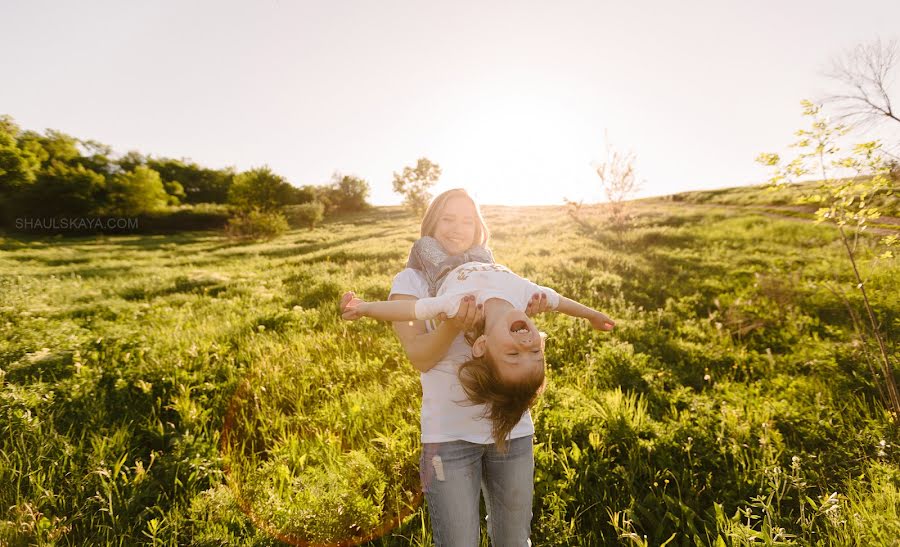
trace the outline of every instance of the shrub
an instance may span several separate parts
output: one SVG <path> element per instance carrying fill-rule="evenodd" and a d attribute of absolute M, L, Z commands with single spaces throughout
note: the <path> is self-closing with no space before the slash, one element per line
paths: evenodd
<path fill-rule="evenodd" d="M 228 202 L 246 211 L 253 209 L 261 209 L 265 211 L 272 211 L 286 204 L 290 201 L 293 187 L 281 176 L 276 174 L 268 167 L 264 166 L 241 173 L 235 176 L 228 192 Z"/>
<path fill-rule="evenodd" d="M 288 206 L 284 210 L 288 223 L 292 226 L 302 226 L 312 229 L 323 220 L 324 216 L 325 206 L 321 202 L 313 201 L 312 202 Z"/>
<path fill-rule="evenodd" d="M 226 237 L 240 239 L 271 239 L 287 231 L 289 227 L 283 214 L 275 212 L 263 212 L 256 209 L 246 213 L 242 213 L 235 217 L 231 218 L 225 228 Z"/>

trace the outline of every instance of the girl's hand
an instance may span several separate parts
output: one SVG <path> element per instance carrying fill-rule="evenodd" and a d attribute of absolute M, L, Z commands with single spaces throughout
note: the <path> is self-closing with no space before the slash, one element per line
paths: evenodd
<path fill-rule="evenodd" d="M 601 312 L 597 311 L 588 319 L 595 330 L 609 331 L 613 330 L 615 323 L 607 316 Z"/>
<path fill-rule="evenodd" d="M 364 309 L 366 302 L 356 296 L 352 291 L 349 291 L 342 296 L 339 307 L 342 319 L 351 321 L 359 319 L 365 316 Z"/>
<path fill-rule="evenodd" d="M 526 308 L 525 312 L 527 316 L 532 317 L 550 310 L 546 294 L 542 292 L 540 293 L 535 293 L 529 301 Z"/>
<path fill-rule="evenodd" d="M 443 313 L 438 316 L 439 321 L 447 321 L 456 329 L 463 332 L 468 332 L 474 330 L 475 326 L 483 322 L 483 306 L 475 304 L 475 297 L 471 295 L 467 295 L 461 299 L 457 313 L 454 317 L 449 319 Z"/>

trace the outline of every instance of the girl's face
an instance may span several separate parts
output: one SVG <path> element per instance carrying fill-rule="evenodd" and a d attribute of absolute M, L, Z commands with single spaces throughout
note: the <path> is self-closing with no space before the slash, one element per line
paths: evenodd
<path fill-rule="evenodd" d="M 481 357 L 489 352 L 492 361 L 504 379 L 511 382 L 519 382 L 523 377 L 533 374 L 535 368 L 544 368 L 544 341 L 532 320 L 521 310 L 510 309 L 501 316 L 499 320 L 491 322 L 491 325 L 475 343 L 472 349 L 474 357 Z"/>
<path fill-rule="evenodd" d="M 462 253 L 472 246 L 475 238 L 477 217 L 473 204 L 466 197 L 458 196 L 449 199 L 445 204 L 437 221 L 433 236 L 444 248 L 449 255 L 457 255 Z"/>

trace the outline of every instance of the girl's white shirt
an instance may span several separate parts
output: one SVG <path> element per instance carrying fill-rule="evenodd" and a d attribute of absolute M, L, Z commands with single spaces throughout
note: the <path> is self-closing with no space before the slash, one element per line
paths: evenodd
<path fill-rule="evenodd" d="M 558 293 L 552 289 L 538 285 L 514 273 L 503 265 L 491 263 L 468 262 L 457 267 L 447 274 L 437 292 L 437 297 L 416 300 L 415 313 L 418 320 L 432 319 L 444 312 L 450 319 L 455 316 L 461 299 L 468 294 L 474 295 L 476 304 L 481 304 L 492 298 L 499 298 L 510 302 L 514 308 L 524 311 L 531 297 L 536 293 L 542 292 L 547 295 L 547 301 L 550 309 L 558 308 L 560 298 Z"/>
<path fill-rule="evenodd" d="M 491 424 L 488 418 L 481 418 L 486 405 L 471 405 L 458 381 L 457 370 L 462 363 L 471 358 L 471 349 L 461 332 L 454 340 L 444 358 L 428 371 L 420 374 L 422 388 L 421 431 L 421 443 L 436 443 L 460 440 L 481 444 L 492 444 Z M 427 282 L 422 274 L 416 270 L 407 268 L 397 274 L 394 278 L 390 294 L 415 296 L 420 301 L 429 299 Z M 509 292 L 514 296 L 502 296 L 523 311 L 536 287 L 548 291 L 548 303 L 555 308 L 559 299 L 555 291 L 538 286 L 518 276 L 513 276 L 529 285 L 514 281 L 512 277 L 506 280 L 511 288 L 518 287 Z M 509 440 L 534 434 L 534 427 L 529 410 L 510 432 Z M 476 298 L 476 302 L 481 303 L 488 297 L 498 296 L 487 290 L 479 291 L 470 287 L 470 294 L 484 294 L 486 298 Z M 520 303 L 514 295 L 527 289 L 531 291 Z M 435 329 L 432 321 L 426 321 L 426 330 L 430 332 Z M 456 314 L 459 298 L 450 313 Z M 441 289 L 448 285 L 446 279 Z M 450 286 L 444 294 L 450 294 Z M 452 280 L 449 285 L 457 285 Z M 484 263 L 477 266 L 489 266 Z"/>

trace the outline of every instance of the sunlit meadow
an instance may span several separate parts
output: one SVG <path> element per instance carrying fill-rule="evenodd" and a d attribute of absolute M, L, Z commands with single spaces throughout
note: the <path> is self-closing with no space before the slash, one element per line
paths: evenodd
<path fill-rule="evenodd" d="M 337 297 L 348 288 L 368 298 L 384 298 L 419 230 L 415 217 L 391 207 L 331 219 L 316 230 L 296 230 L 267 243 L 236 243 L 212 231 L 169 235 L 27 238 L 10 235 L 0 239 L 0 542 L 15 545 L 252 545 L 311 544 L 430 545 L 430 528 L 418 481 L 420 383 L 389 325 L 373 321 L 341 322 L 337 313 Z M 569 317 L 545 313 L 536 320 L 548 335 L 549 388 L 533 411 L 536 431 L 533 541 L 535 545 L 741 545 L 746 544 L 895 545 L 900 532 L 900 438 L 895 419 L 885 412 L 839 291 L 859 305 L 835 230 L 828 226 L 693 203 L 649 200 L 634 204 L 632 224 L 620 230 L 605 223 L 602 209 L 587 208 L 579 225 L 561 207 L 485 208 L 495 256 L 514 271 L 606 312 L 618 322 L 613 333 L 600 333 Z M 875 237 L 860 241 L 863 268 L 894 360 L 900 323 L 900 272 L 895 261 L 874 260 Z"/>

